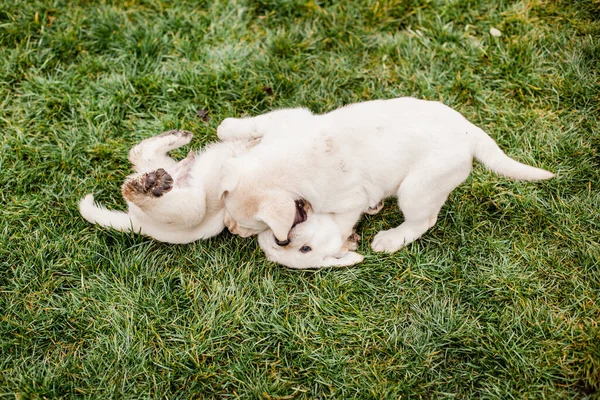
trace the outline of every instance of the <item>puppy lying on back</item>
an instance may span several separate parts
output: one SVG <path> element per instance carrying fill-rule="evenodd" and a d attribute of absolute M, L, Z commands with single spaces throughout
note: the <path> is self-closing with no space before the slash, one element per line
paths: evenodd
<path fill-rule="evenodd" d="M 187 243 L 217 235 L 224 229 L 224 203 L 218 191 L 220 186 L 220 175 L 223 165 L 227 160 L 247 151 L 257 143 L 255 139 L 215 143 L 206 146 L 204 150 L 195 154 L 191 152 L 186 158 L 178 162 L 168 156 L 167 152 L 187 144 L 192 140 L 192 133 L 180 130 L 173 130 L 144 140 L 130 150 L 129 159 L 136 172 L 128 177 L 122 186 L 122 194 L 128 205 L 128 212 L 112 210 L 96 205 L 92 194 L 88 195 L 79 202 L 80 214 L 89 222 L 127 232 L 136 232 L 166 243 Z"/>
<path fill-rule="evenodd" d="M 80 201 L 79 208 L 83 217 L 90 222 L 122 231 L 140 233 L 166 243 L 187 243 L 217 235 L 224 229 L 224 202 L 218 194 L 222 165 L 227 160 L 245 152 L 258 142 L 254 139 L 208 145 L 202 152 L 190 153 L 186 158 L 178 162 L 168 157 L 167 152 L 189 143 L 193 136 L 187 131 L 170 131 L 141 142 L 130 151 L 129 158 L 136 172 L 128 177 L 122 186 L 122 194 L 129 207 L 128 212 L 109 210 L 94 203 L 94 197 L 90 194 Z M 258 239 L 268 259 L 292 268 L 313 268 L 351 265 L 362 261 L 363 257 L 355 252 L 358 238 L 355 234 L 342 241 L 339 229 L 330 215 L 315 215 L 307 202 L 297 202 L 298 212 L 303 216 L 311 214 L 310 221 L 298 225 L 292 234 L 293 241 L 284 253 L 279 246 L 271 246 L 272 233 L 267 232 Z M 292 251 L 298 245 L 298 252 Z M 372 213 L 379 210 L 367 210 Z"/>
<path fill-rule="evenodd" d="M 303 221 L 295 206 L 295 200 L 304 199 L 310 203 L 317 214 L 331 214 L 341 233 L 341 241 L 349 237 L 353 227 L 364 210 L 374 206 L 382 199 L 397 195 L 399 208 L 404 215 L 404 221 L 399 227 L 377 233 L 371 245 L 374 251 L 394 252 L 415 240 L 435 224 L 439 212 L 451 191 L 466 179 L 471 171 L 474 157 L 493 171 L 513 179 L 534 181 L 554 177 L 550 172 L 523 164 L 508 157 L 485 132 L 465 119 L 461 114 L 440 103 L 409 98 L 399 98 L 353 104 L 323 115 L 314 115 L 306 109 L 289 109 L 276 111 L 252 118 L 226 118 L 219 127 L 217 133 L 220 139 L 262 138 L 261 144 L 225 165 L 221 189 L 227 210 L 226 224 L 232 232 L 245 236 L 260 233 L 268 228 L 273 232 L 276 245 L 289 245 L 291 228 Z"/>

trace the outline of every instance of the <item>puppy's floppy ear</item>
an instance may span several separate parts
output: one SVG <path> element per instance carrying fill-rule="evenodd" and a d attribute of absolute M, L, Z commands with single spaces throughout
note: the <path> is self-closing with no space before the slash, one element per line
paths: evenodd
<path fill-rule="evenodd" d="M 358 253 L 351 251 L 346 252 L 341 258 L 337 258 L 332 256 L 325 257 L 321 266 L 322 267 L 345 266 L 350 266 L 361 262 L 364 260 L 364 256 Z"/>
<path fill-rule="evenodd" d="M 238 185 L 239 181 L 239 174 L 237 166 L 232 160 L 224 165 L 221 172 L 221 179 L 218 196 L 222 200 L 226 194 L 236 189 Z"/>
<path fill-rule="evenodd" d="M 280 195 L 269 199 L 268 201 L 263 201 L 260 205 L 259 211 L 257 215 L 257 219 L 265 223 L 272 231 L 275 237 L 280 241 L 287 241 L 289 232 L 292 228 L 296 214 L 296 206 L 295 202 L 291 197 L 283 195 L 283 196 Z"/>

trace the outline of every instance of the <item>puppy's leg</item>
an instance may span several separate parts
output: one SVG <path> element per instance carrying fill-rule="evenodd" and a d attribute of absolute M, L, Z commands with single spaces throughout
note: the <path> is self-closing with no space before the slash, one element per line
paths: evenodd
<path fill-rule="evenodd" d="M 188 144 L 192 138 L 192 133 L 181 130 L 172 130 L 144 140 L 130 150 L 128 158 L 137 172 L 150 171 L 159 168 L 170 168 L 178 162 L 168 156 L 167 152 Z"/>
<path fill-rule="evenodd" d="M 345 242 L 349 238 L 354 234 L 354 227 L 360 218 L 362 214 L 362 210 L 355 210 L 350 212 L 341 214 L 333 214 L 333 218 L 335 222 L 338 226 L 340 230 L 342 238 Z"/>
<path fill-rule="evenodd" d="M 337 258 L 332 256 L 326 257 L 325 258 L 322 263 L 319 267 L 341 267 L 354 265 L 363 261 L 365 257 L 360 254 L 353 251 L 349 251 L 341 257 Z"/>
<path fill-rule="evenodd" d="M 342 246 L 341 250 L 342 252 L 349 251 L 353 251 L 357 250 L 360 239 L 360 235 L 359 235 L 355 232 L 353 232 L 346 240 Z"/>
<path fill-rule="evenodd" d="M 373 215 L 377 214 L 383 209 L 384 205 L 384 201 L 382 200 L 374 207 L 370 207 L 364 212 L 369 215 Z"/>
<path fill-rule="evenodd" d="M 172 191 L 143 205 L 144 212 L 155 220 L 168 224 L 173 227 L 184 228 L 191 228 L 201 224 L 206 214 L 206 196 L 204 191 L 200 188 L 189 187 L 181 188 L 175 187 Z"/>
<path fill-rule="evenodd" d="M 394 252 L 417 239 L 430 228 L 434 226 L 440 210 L 451 191 L 466 179 L 470 172 L 470 165 L 466 165 L 442 174 L 432 175 L 431 169 L 423 168 L 409 175 L 401 184 L 398 193 L 398 199 L 399 207 L 404 216 L 405 220 L 401 225 L 396 228 L 379 232 L 375 237 L 372 243 L 372 250 L 382 252 Z"/>
<path fill-rule="evenodd" d="M 217 128 L 217 135 L 220 140 L 227 141 L 245 139 L 243 140 L 261 138 L 268 132 L 272 131 L 276 132 L 280 129 L 285 129 L 286 124 L 295 124 L 313 115 L 309 110 L 301 108 L 295 108 L 293 109 L 285 109 L 273 111 L 268 113 L 253 117 L 239 118 L 225 118 Z"/>
<path fill-rule="evenodd" d="M 202 220 L 205 214 L 206 203 L 205 194 L 201 188 L 193 187 L 174 187 L 173 178 L 163 168 L 140 175 L 135 178 L 127 180 L 122 187 L 123 197 L 129 202 L 136 206 L 153 219 L 165 223 L 182 227 L 194 226 Z"/>

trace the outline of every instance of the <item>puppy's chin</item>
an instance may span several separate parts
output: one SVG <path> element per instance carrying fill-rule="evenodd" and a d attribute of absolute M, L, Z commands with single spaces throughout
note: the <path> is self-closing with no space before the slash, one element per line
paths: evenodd
<path fill-rule="evenodd" d="M 244 228 L 243 228 L 236 224 L 233 224 L 230 228 L 228 225 L 228 230 L 233 234 L 240 236 L 244 238 L 252 236 L 260 233 L 262 231 L 252 229 Z"/>
<path fill-rule="evenodd" d="M 246 238 L 254 235 L 258 233 L 257 231 L 249 230 L 240 230 L 238 229 L 234 232 L 230 232 L 237 235 L 243 238 Z"/>
<path fill-rule="evenodd" d="M 229 213 L 226 212 L 224 218 L 224 224 L 232 234 L 238 235 L 244 238 L 254 235 L 258 234 L 263 231 L 247 228 L 242 227 L 231 217 Z"/>

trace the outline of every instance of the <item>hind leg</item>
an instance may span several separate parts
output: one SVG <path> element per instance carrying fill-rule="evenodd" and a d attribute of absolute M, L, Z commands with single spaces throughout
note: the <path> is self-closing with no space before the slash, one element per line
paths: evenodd
<path fill-rule="evenodd" d="M 192 133 L 182 130 L 172 130 L 144 140 L 130 150 L 128 157 L 136 172 L 145 172 L 160 168 L 169 168 L 174 166 L 177 162 L 167 155 L 167 152 L 188 144 L 192 138 Z"/>
<path fill-rule="evenodd" d="M 343 240 L 351 236 L 354 231 L 354 227 L 357 223 L 362 215 L 362 210 L 354 210 L 349 212 L 341 214 L 336 213 L 332 215 L 334 221 L 338 226 Z"/>
<path fill-rule="evenodd" d="M 202 188 L 187 186 L 174 186 L 174 181 L 170 174 L 160 167 L 155 171 L 142 174 L 132 179 L 128 179 L 122 186 L 122 193 L 124 198 L 154 220 L 169 224 L 174 227 L 184 228 L 199 224 L 204 219 L 206 203 L 205 195 Z"/>
<path fill-rule="evenodd" d="M 470 164 L 466 164 L 440 174 L 432 174 L 431 168 L 423 168 L 410 174 L 401 184 L 398 193 L 398 199 L 399 207 L 404 216 L 405 220 L 401 225 L 393 229 L 379 232 L 375 237 L 372 243 L 372 250 L 380 252 L 394 252 L 417 239 L 430 228 L 434 226 L 440 210 L 451 191 L 466 179 L 470 172 Z"/>

